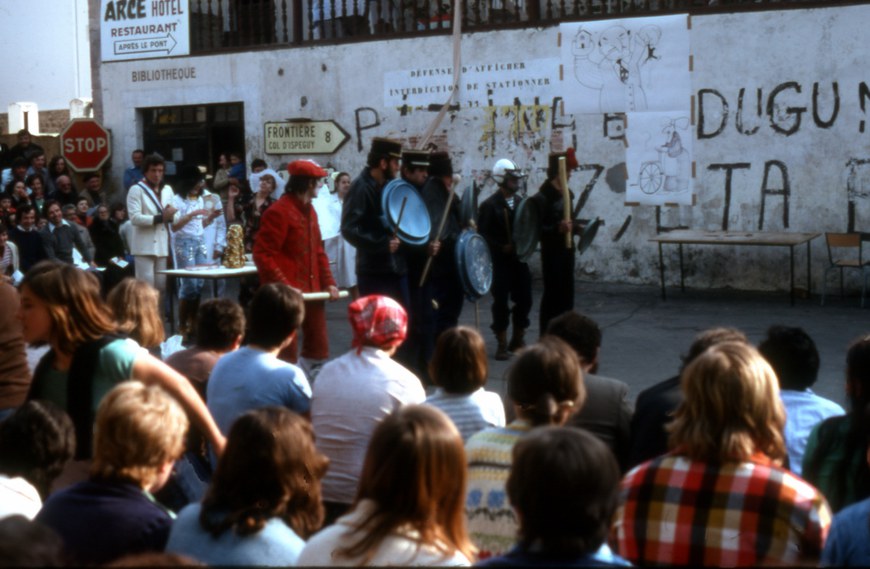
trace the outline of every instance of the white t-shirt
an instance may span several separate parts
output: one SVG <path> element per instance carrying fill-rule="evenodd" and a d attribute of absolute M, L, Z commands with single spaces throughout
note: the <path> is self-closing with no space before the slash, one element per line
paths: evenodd
<path fill-rule="evenodd" d="M 363 500 L 353 511 L 338 519 L 335 524 L 322 530 L 310 538 L 300 555 L 297 564 L 301 566 L 359 566 L 362 561 L 360 557 L 355 558 L 339 557 L 335 555 L 335 551 L 354 542 L 355 533 L 352 528 L 358 524 L 374 505 L 370 500 Z M 433 546 L 421 544 L 418 540 L 418 532 L 409 529 L 405 531 L 400 529 L 386 538 L 380 544 L 368 565 L 373 566 L 471 566 L 470 560 L 459 551 L 446 555 L 440 552 Z"/>
<path fill-rule="evenodd" d="M 425 392 L 420 381 L 415 375 L 377 348 L 364 347 L 359 355 L 355 349 L 324 365 L 314 385 L 311 403 L 311 414 L 318 450 L 330 459 L 330 466 L 322 482 L 323 500 L 348 504 L 353 502 L 369 441 L 375 428 L 380 421 L 402 405 L 422 403 L 425 399 Z"/>
<path fill-rule="evenodd" d="M 14 515 L 22 515 L 31 520 L 36 516 L 42 506 L 41 498 L 36 488 L 23 478 L 19 477 L 11 478 L 0 474 L 0 519 Z"/>

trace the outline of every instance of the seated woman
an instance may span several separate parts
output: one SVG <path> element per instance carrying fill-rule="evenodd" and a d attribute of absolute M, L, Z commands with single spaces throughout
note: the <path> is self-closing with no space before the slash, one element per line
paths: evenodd
<path fill-rule="evenodd" d="M 474 328 L 460 326 L 443 331 L 437 341 L 434 353 L 429 365 L 429 373 L 438 388 L 435 393 L 427 398 L 425 403 L 440 409 L 448 415 L 454 423 L 465 441 L 472 435 L 488 427 L 504 427 L 505 423 L 504 407 L 500 397 L 497 393 L 484 390 L 488 372 L 486 348 L 484 340 Z"/>
<path fill-rule="evenodd" d="M 480 551 L 479 558 L 484 559 L 506 553 L 515 542 L 518 526 L 515 514 L 506 499 L 506 482 L 511 468 L 513 447 L 519 439 L 534 427 L 546 425 L 562 426 L 585 403 L 586 395 L 580 363 L 573 349 L 558 338 L 545 336 L 539 343 L 529 346 L 520 353 L 508 371 L 508 395 L 513 402 L 517 418 L 505 427 L 484 429 L 467 440 L 469 480 L 466 508 L 471 538 Z"/>
<path fill-rule="evenodd" d="M 564 427 L 541 427 L 524 436 L 513 448 L 513 462 L 507 482 L 507 493 L 512 507 L 517 511 L 519 520 L 518 545 L 504 556 L 490 558 L 477 565 L 486 567 L 529 566 L 575 567 L 602 566 L 627 566 L 628 562 L 612 553 L 606 543 L 611 518 L 617 506 L 620 476 L 620 470 L 612 451 L 602 442 L 586 430 Z"/>
<path fill-rule="evenodd" d="M 107 302 L 115 318 L 118 332 L 125 334 L 157 358 L 161 357 L 161 344 L 165 338 L 164 326 L 160 317 L 159 302 L 159 292 L 148 283 L 132 278 L 125 278 L 111 290 L 107 298 Z"/>
<path fill-rule="evenodd" d="M 714 345 L 692 361 L 681 374 L 681 386 L 685 397 L 669 426 L 671 452 L 642 464 L 627 474 L 622 483 L 620 503 L 612 525 L 610 541 L 627 560 L 638 565 L 709 566 L 816 565 L 831 522 L 831 511 L 820 492 L 781 466 L 787 455 L 784 440 L 785 413 L 774 371 L 754 347 L 744 343 L 726 342 Z"/>
<path fill-rule="evenodd" d="M 353 509 L 331 526 L 313 536 L 303 550 L 298 561 L 302 566 L 412 566 L 454 566 L 469 565 L 473 549 L 466 532 L 462 507 L 464 499 L 466 476 L 465 455 L 459 433 L 446 415 L 436 409 L 421 405 L 407 405 L 399 409 L 382 421 L 375 430 L 365 460 L 359 488 Z"/>
<path fill-rule="evenodd" d="M 327 468 L 328 460 L 316 451 L 310 423 L 297 414 L 282 407 L 267 407 L 247 412 L 234 422 L 229 433 L 226 450 L 219 462 L 210 487 L 202 503 L 189 505 L 180 512 L 170 535 L 166 550 L 192 557 L 208 565 L 271 566 L 295 565 L 306 539 L 321 526 L 323 515 L 323 507 L 320 500 L 320 481 Z"/>
<path fill-rule="evenodd" d="M 25 341 L 31 344 L 48 343 L 50 349 L 36 367 L 28 399 L 48 399 L 68 412 L 76 430 L 76 459 L 88 459 L 91 455 L 91 437 L 96 409 L 103 398 L 116 384 L 133 377 L 148 384 L 159 384 L 181 403 L 218 453 L 223 451 L 224 438 L 198 393 L 184 377 L 147 353 L 132 340 L 119 338 L 111 313 L 99 295 L 99 283 L 93 275 L 69 265 L 54 261 L 43 261 L 34 266 L 25 276 L 20 289 L 21 303 L 20 315 Z"/>

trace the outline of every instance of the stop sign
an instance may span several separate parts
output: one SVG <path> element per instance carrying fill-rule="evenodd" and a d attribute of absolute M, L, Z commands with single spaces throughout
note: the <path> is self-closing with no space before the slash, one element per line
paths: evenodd
<path fill-rule="evenodd" d="M 109 158 L 111 154 L 110 136 L 108 131 L 96 121 L 92 119 L 82 118 L 71 120 L 60 134 L 61 153 L 71 168 L 79 172 L 83 172 L 99 170 Z"/>

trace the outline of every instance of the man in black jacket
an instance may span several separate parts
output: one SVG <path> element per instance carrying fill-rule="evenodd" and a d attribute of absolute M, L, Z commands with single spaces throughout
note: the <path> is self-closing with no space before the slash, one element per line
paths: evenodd
<path fill-rule="evenodd" d="M 564 157 L 566 161 L 567 180 L 578 165 L 573 148 L 569 148 L 566 152 L 550 154 L 548 160 L 547 179 L 540 188 L 539 192 L 531 198 L 537 207 L 540 224 L 540 240 L 543 286 L 543 293 L 540 306 L 539 321 L 541 335 L 546 331 L 550 320 L 574 308 L 574 278 L 575 260 L 573 237 L 570 246 L 566 245 L 565 233 L 578 234 L 581 230 L 580 224 L 572 219 L 566 220 L 564 216 L 565 189 L 561 187 L 559 176 L 559 159 Z M 573 212 L 573 196 L 568 189 L 569 209 Z"/>
<path fill-rule="evenodd" d="M 410 306 L 406 259 L 400 248 L 400 241 L 382 222 L 383 213 L 381 195 L 384 186 L 398 174 L 402 147 L 401 142 L 383 138 L 373 138 L 366 166 L 352 184 L 342 210 L 341 229 L 342 236 L 357 249 L 356 269 L 360 294 L 364 296 L 374 294 L 389 296 L 401 304 L 407 311 Z"/>
<path fill-rule="evenodd" d="M 532 305 L 531 276 L 528 264 L 518 258 L 513 240 L 513 229 L 520 198 L 516 196 L 523 174 L 514 162 L 508 159 L 499 159 L 493 167 L 492 177 L 498 185 L 498 190 L 480 205 L 477 227 L 489 246 L 493 263 L 492 298 L 492 321 L 491 328 L 496 336 L 497 342 L 496 360 L 503 361 L 509 359 L 513 351 L 524 347 L 524 334 L 530 323 L 529 316 Z M 512 320 L 513 327 L 512 337 L 509 344 L 507 338 L 507 329 Z M 515 304 L 510 308 L 509 301 Z"/>

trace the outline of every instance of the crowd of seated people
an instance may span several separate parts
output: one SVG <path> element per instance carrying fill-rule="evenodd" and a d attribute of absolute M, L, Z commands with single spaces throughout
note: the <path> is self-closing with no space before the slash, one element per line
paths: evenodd
<path fill-rule="evenodd" d="M 155 291 L 139 281 L 121 282 L 106 301 L 93 274 L 57 260 L 43 260 L 27 271 L 17 291 L 10 283 L 0 283 L 6 325 L 0 335 L 0 394 L 4 418 L 0 423 L 0 546 L 13 559 L 41 558 L 46 564 L 127 563 L 147 554 L 168 563 L 196 562 L 217 565 L 647 565 L 753 566 L 763 564 L 866 564 L 870 521 L 867 402 L 870 391 L 870 336 L 856 340 L 846 353 L 848 414 L 812 393 L 819 362 L 813 341 L 802 329 L 772 326 L 757 350 L 738 329 L 707 329 L 695 339 L 668 399 L 657 385 L 640 403 L 631 420 L 665 439 L 665 449 L 626 468 L 633 447 L 575 420 L 587 406 L 606 404 L 586 382 L 591 372 L 580 336 L 590 333 L 592 346 L 601 340 L 589 318 L 570 312 L 555 320 L 551 332 L 518 353 L 507 372 L 507 401 L 485 389 L 487 362 L 479 332 L 467 327 L 450 328 L 439 337 L 430 373 L 436 384 L 427 392 L 419 378 L 391 358 L 407 337 L 407 313 L 388 297 L 365 296 L 349 303 L 347 325 L 353 340 L 349 351 L 327 363 L 312 383 L 301 369 L 276 357 L 295 336 L 306 313 L 299 292 L 278 282 L 258 288 L 247 315 L 235 300 L 215 299 L 199 305 L 197 344 L 164 362 L 147 349 L 148 320 L 157 312 Z M 48 346 L 32 375 L 26 363 L 25 344 Z M 612 424 L 624 431 L 622 394 L 614 398 Z"/>

